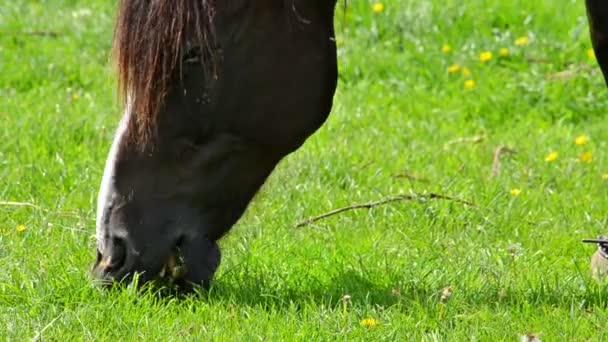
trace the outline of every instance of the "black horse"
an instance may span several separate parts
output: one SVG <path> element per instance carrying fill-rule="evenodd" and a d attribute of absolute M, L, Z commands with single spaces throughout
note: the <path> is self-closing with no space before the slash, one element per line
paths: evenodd
<path fill-rule="evenodd" d="M 608 1 L 602 0 L 586 0 L 587 17 L 588 17 L 591 39 L 594 51 L 598 62 L 602 71 L 606 83 L 608 86 Z"/>
<path fill-rule="evenodd" d="M 114 39 L 114 52 L 125 110 L 107 159 L 98 199 L 97 220 L 97 260 L 93 267 L 93 276 L 106 282 L 129 280 L 138 273 L 140 284 L 155 279 L 167 271 L 174 272 L 177 259 L 181 260 L 186 271 L 178 275 L 182 285 L 205 285 L 211 280 L 220 262 L 220 252 L 217 242 L 239 219 L 256 193 L 282 158 L 299 148 L 325 121 L 330 112 L 337 81 L 337 62 L 333 20 L 337 0 L 120 0 Z"/>
<path fill-rule="evenodd" d="M 125 110 L 107 160 L 98 200 L 97 225 L 98 257 L 93 269 L 95 277 L 108 281 L 128 279 L 138 272 L 142 283 L 154 279 L 168 271 L 186 287 L 192 284 L 205 285 L 211 280 L 220 262 L 220 253 L 217 242 L 240 217 L 256 193 L 282 158 L 294 151 L 323 124 L 330 112 L 337 81 L 337 65 L 333 23 L 336 0 L 120 0 L 115 35 L 115 53 Z M 604 0 L 586 0 L 593 46 L 605 77 L 608 83 L 608 3 Z M 175 274 L 178 258 L 183 264 L 186 273 Z"/>

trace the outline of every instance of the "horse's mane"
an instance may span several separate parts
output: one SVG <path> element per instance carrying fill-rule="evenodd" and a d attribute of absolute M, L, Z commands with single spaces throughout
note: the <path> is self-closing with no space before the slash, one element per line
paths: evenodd
<path fill-rule="evenodd" d="M 131 140 L 141 147 L 145 146 L 155 133 L 156 119 L 159 109 L 164 103 L 165 98 L 170 89 L 172 80 L 177 76 L 186 43 L 198 47 L 202 64 L 206 66 L 213 56 L 214 36 L 214 0 L 120 0 L 114 35 L 113 55 L 118 71 L 119 92 L 123 103 L 127 105 L 131 114 L 128 131 Z"/>

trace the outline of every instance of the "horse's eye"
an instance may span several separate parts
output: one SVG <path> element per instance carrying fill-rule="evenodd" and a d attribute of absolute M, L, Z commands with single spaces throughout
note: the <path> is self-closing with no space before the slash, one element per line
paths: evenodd
<path fill-rule="evenodd" d="M 190 160 L 194 157 L 199 150 L 199 146 L 193 142 L 186 139 L 182 139 L 176 143 L 175 147 L 173 151 L 174 156 L 177 162 L 186 162 Z"/>

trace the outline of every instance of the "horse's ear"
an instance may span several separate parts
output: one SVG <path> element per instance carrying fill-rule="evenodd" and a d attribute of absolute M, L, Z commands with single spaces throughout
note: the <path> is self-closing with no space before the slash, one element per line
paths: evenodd
<path fill-rule="evenodd" d="M 604 0 L 586 0 L 586 7 L 590 30 L 591 39 L 597 60 L 603 73 L 606 84 L 608 85 L 608 1 Z"/>

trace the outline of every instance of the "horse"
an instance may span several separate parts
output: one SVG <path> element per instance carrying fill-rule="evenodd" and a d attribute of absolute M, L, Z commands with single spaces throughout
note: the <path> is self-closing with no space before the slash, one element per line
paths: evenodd
<path fill-rule="evenodd" d="M 140 284 L 163 278 L 167 274 L 185 289 L 209 285 L 221 261 L 221 253 L 217 243 L 240 218 L 257 192 L 282 159 L 296 150 L 323 125 L 330 113 L 337 84 L 337 58 L 333 24 L 336 0 L 120 0 L 114 35 L 114 53 L 124 111 L 109 151 L 98 195 L 96 228 L 97 258 L 92 267 L 92 275 L 103 283 L 132 280 L 137 273 Z M 605 79 L 608 85 L 608 5 L 602 0 L 585 0 L 593 47 Z"/>
<path fill-rule="evenodd" d="M 593 48 L 604 79 L 608 86 L 608 2 L 601 0 L 586 0 L 585 4 L 589 26 L 589 31 Z"/>
<path fill-rule="evenodd" d="M 96 236 L 97 257 L 91 268 L 92 277 L 103 284 L 138 281 L 139 285 L 169 277 L 181 288 L 208 287 L 221 261 L 218 242 L 240 218 L 265 181 L 284 157 L 296 150 L 326 122 L 332 108 L 338 72 L 334 26 L 335 0 L 119 0 L 112 47 L 123 113 L 110 146 L 97 198 Z"/>

